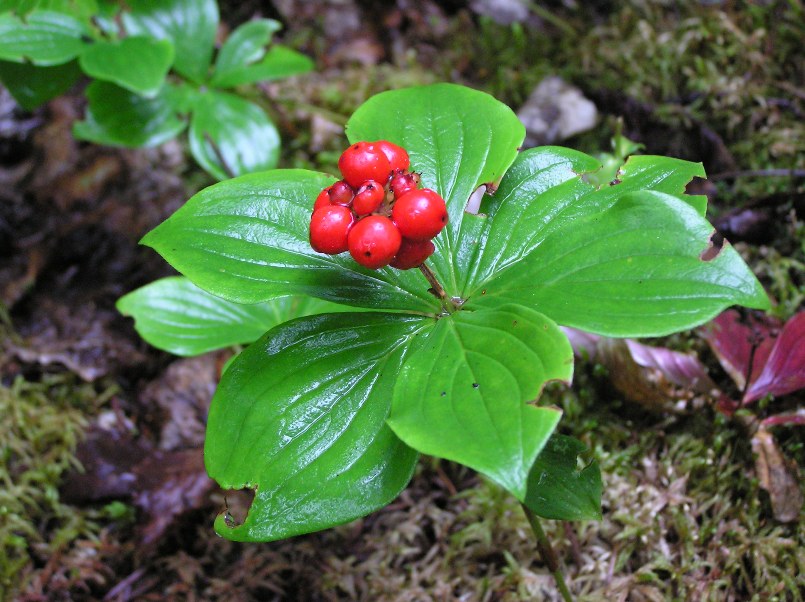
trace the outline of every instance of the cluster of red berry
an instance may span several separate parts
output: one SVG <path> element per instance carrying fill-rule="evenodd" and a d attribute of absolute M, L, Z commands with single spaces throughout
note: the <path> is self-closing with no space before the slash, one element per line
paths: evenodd
<path fill-rule="evenodd" d="M 343 152 L 338 163 L 343 179 L 323 190 L 315 200 L 310 225 L 310 242 L 313 249 L 325 254 L 338 254 L 348 250 L 356 262 L 370 269 L 378 269 L 388 265 L 400 269 L 418 268 L 435 250 L 432 240 L 449 221 L 444 199 L 432 189 L 418 189 L 420 179 L 418 174 L 409 172 L 410 160 L 406 149 L 384 140 L 375 142 L 357 142 Z"/>

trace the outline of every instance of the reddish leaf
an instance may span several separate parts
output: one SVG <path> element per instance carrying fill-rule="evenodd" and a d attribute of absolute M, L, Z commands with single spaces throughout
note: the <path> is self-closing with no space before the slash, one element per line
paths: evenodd
<path fill-rule="evenodd" d="M 781 396 L 805 388 L 805 312 L 800 312 L 788 321 L 777 339 L 759 375 L 755 379 L 754 374 L 749 386 L 744 395 L 743 402 L 747 403 L 768 395 Z"/>
<path fill-rule="evenodd" d="M 800 408 L 796 412 L 788 414 L 779 414 L 768 417 L 761 422 L 761 427 L 782 426 L 780 425 L 795 426 L 805 426 L 805 408 Z"/>
<path fill-rule="evenodd" d="M 739 312 L 734 310 L 727 310 L 711 321 L 703 331 L 703 336 L 726 371 L 741 390 L 745 389 L 747 372 L 751 357 L 752 369 L 751 382 L 759 375 L 772 349 L 775 334 L 780 324 L 773 319 L 750 314 L 745 321 Z"/>

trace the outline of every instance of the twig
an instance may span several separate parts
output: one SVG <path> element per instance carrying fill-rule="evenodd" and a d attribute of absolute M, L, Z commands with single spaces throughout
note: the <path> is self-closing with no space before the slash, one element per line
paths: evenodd
<path fill-rule="evenodd" d="M 573 602 L 572 596 L 568 588 L 563 576 L 557 555 L 540 524 L 539 519 L 525 504 L 521 504 L 524 512 L 530 524 L 536 539 L 539 552 L 553 576 L 560 594 L 565 602 Z"/>

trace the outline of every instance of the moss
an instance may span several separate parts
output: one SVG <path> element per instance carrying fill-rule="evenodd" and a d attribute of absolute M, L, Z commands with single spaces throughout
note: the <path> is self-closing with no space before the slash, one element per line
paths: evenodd
<path fill-rule="evenodd" d="M 36 567 L 64 553 L 78 540 L 96 540 L 100 530 L 99 524 L 95 519 L 103 516 L 103 512 L 84 511 L 62 503 L 59 498 L 58 486 L 61 477 L 66 471 L 80 468 L 73 453 L 87 425 L 87 415 L 94 413 L 98 404 L 108 397 L 109 393 L 99 394 L 93 386 L 81 383 L 71 375 L 48 375 L 37 384 L 18 377 L 8 386 L 0 386 L 0 443 L 0 549 L 0 600 L 12 599 L 15 592 L 32 579 Z"/>

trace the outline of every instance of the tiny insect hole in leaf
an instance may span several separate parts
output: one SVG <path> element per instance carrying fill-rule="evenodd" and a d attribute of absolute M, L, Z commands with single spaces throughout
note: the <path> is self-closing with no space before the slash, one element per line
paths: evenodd
<path fill-rule="evenodd" d="M 255 489 L 249 487 L 238 490 L 230 490 L 224 493 L 224 510 L 223 514 L 225 524 L 230 528 L 234 528 L 239 526 L 244 523 L 255 497 Z"/>
<path fill-rule="evenodd" d="M 702 252 L 699 257 L 701 260 L 706 262 L 711 261 L 719 255 L 724 246 L 725 240 L 724 236 L 719 232 L 714 230 L 709 239 L 707 247 Z"/>

